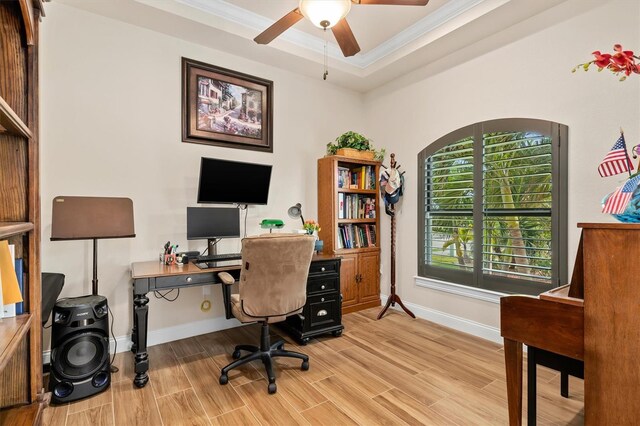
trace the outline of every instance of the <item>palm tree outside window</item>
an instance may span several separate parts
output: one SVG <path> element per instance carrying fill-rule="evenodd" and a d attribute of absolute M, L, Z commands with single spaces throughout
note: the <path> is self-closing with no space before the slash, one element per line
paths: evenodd
<path fill-rule="evenodd" d="M 502 119 L 477 123 L 457 130 L 439 139 L 418 154 L 419 174 L 424 181 L 419 194 L 419 224 L 418 271 L 420 276 L 506 293 L 537 294 L 565 283 L 567 277 L 567 126 L 552 122 L 530 119 Z"/>

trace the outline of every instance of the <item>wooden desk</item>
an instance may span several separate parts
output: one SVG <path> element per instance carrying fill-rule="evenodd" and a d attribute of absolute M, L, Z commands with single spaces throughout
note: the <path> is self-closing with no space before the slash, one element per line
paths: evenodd
<path fill-rule="evenodd" d="M 133 313 L 134 323 L 132 331 L 132 351 L 135 355 L 135 377 L 134 384 L 139 387 L 144 387 L 149 380 L 148 373 L 149 363 L 147 350 L 148 312 L 148 291 L 164 290 L 221 283 L 218 277 L 218 272 L 227 271 L 238 281 L 240 273 L 240 266 L 228 266 L 217 268 L 201 269 L 191 263 L 183 266 L 167 266 L 156 261 L 133 263 L 131 270 L 133 285 Z M 344 327 L 341 323 L 340 258 L 330 255 L 314 255 L 311 263 L 307 285 L 307 301 L 302 313 L 288 317 L 286 321 L 279 324 L 303 344 L 307 343 L 312 336 L 329 333 L 339 337 Z M 228 299 L 229 286 L 222 285 L 223 300 Z M 224 306 L 227 318 L 232 318 L 227 306 Z"/>
<path fill-rule="evenodd" d="M 167 266 L 157 261 L 132 263 L 131 272 L 133 283 L 133 316 L 134 322 L 132 332 L 132 351 L 135 355 L 135 373 L 134 384 L 138 387 L 144 387 L 149 380 L 148 373 L 149 364 L 147 349 L 148 315 L 148 292 L 158 290 L 165 290 L 222 283 L 218 277 L 218 273 L 224 271 L 229 272 L 236 280 L 240 276 L 240 265 L 206 269 L 201 269 L 191 263 L 182 266 L 172 265 Z M 229 292 L 229 286 L 222 286 L 222 292 Z"/>

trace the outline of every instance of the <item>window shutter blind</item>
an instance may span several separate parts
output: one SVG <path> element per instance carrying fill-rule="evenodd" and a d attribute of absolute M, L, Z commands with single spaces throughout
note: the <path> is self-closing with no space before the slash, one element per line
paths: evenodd
<path fill-rule="evenodd" d="M 419 187 L 418 272 L 421 276 L 506 293 L 538 294 L 566 282 L 567 276 L 567 126 L 543 120 L 510 118 L 480 122 L 456 130 L 440 138 L 422 150 L 418 156 L 418 169 L 425 182 Z"/>
<path fill-rule="evenodd" d="M 504 133 L 483 134 L 483 159 L 482 272 L 487 275 L 500 276 L 517 280 L 527 280 L 551 284 L 552 266 L 551 236 L 552 228 L 552 147 L 550 138 L 534 133 Z"/>
<path fill-rule="evenodd" d="M 425 160 L 425 192 L 426 196 L 425 235 L 425 258 L 426 263 L 433 266 L 455 270 L 472 272 L 474 268 L 473 254 L 474 250 L 473 209 L 474 186 L 473 137 L 468 137 L 446 146 L 437 151 Z"/>

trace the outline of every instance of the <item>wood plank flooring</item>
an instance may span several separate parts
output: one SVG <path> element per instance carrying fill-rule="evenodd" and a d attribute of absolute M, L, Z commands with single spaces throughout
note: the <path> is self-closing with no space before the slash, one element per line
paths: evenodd
<path fill-rule="evenodd" d="M 274 395 L 268 395 L 266 377 L 261 363 L 257 362 L 230 373 L 228 386 L 218 385 L 219 369 L 230 362 L 234 344 L 255 344 L 259 339 L 259 326 L 251 325 L 150 347 L 150 382 L 143 390 L 133 387 L 133 353 L 117 354 L 115 363 L 121 370 L 113 375 L 111 388 L 99 395 L 74 403 L 46 408 L 44 415 L 44 426 L 99 425 L 242 425 L 503 425 L 508 424 L 503 351 L 499 345 L 391 310 L 380 322 L 375 320 L 379 307 L 343 316 L 345 330 L 342 338 L 322 337 L 298 348 L 285 334 L 286 347 L 310 355 L 310 371 L 300 371 L 298 361 L 278 358 L 276 365 L 278 392 Z M 582 380 L 570 378 L 570 399 L 561 398 L 559 373 L 538 366 L 538 425 L 583 425 L 584 389 Z M 523 417 L 526 423 L 526 396 Z"/>

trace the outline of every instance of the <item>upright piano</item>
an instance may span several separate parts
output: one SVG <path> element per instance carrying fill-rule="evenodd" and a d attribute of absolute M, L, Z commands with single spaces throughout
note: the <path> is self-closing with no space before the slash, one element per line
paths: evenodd
<path fill-rule="evenodd" d="M 570 284 L 541 294 L 537 297 L 514 295 L 501 298 L 501 333 L 504 343 L 510 425 L 522 425 L 522 348 L 523 344 L 584 362 L 585 425 L 635 425 L 640 423 L 640 281 L 634 276 L 640 263 L 640 224 L 602 223 L 579 223 L 582 232 Z"/>

